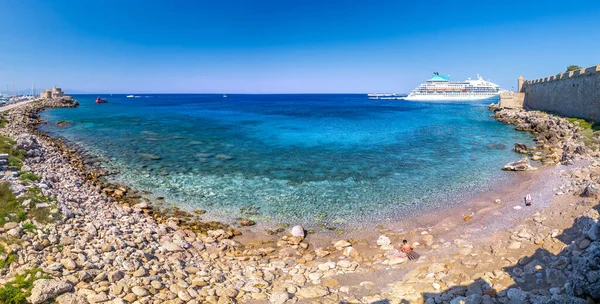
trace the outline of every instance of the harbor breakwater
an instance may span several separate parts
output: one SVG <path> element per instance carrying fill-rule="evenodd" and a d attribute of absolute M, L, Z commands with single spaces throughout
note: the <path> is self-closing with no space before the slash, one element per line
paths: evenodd
<path fill-rule="evenodd" d="M 572 71 L 532 80 L 527 80 L 519 79 L 519 93 L 524 94 L 523 106 L 526 108 L 551 112 L 564 116 L 590 119 L 596 121 L 600 121 L 600 65 L 593 66 Z"/>

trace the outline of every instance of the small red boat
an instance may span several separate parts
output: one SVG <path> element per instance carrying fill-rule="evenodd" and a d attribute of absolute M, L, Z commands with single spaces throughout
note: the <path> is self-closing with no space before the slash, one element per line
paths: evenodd
<path fill-rule="evenodd" d="M 95 102 L 98 103 L 107 103 L 108 101 L 108 100 L 100 98 L 101 97 L 98 97 Z"/>

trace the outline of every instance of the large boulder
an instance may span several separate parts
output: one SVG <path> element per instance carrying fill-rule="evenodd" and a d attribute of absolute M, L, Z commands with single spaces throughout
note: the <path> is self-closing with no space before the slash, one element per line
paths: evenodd
<path fill-rule="evenodd" d="M 30 297 L 28 299 L 29 302 L 33 304 L 38 304 L 43 303 L 51 299 L 53 299 L 57 296 L 72 289 L 72 285 L 68 282 L 52 279 L 41 279 L 34 282 Z"/>
<path fill-rule="evenodd" d="M 32 135 L 22 135 L 18 137 L 16 141 L 17 145 L 17 149 L 28 151 L 28 150 L 37 149 L 41 147 L 36 137 Z"/>
<path fill-rule="evenodd" d="M 503 168 L 503 170 L 508 171 L 522 171 L 537 170 L 537 168 L 531 166 L 529 159 L 529 158 L 525 157 L 520 160 L 515 162 L 513 162 L 506 164 Z"/>
<path fill-rule="evenodd" d="M 595 221 L 591 223 L 589 227 L 586 231 L 586 233 L 585 233 L 588 238 L 593 241 L 600 241 L 600 223 L 597 221 Z"/>
<path fill-rule="evenodd" d="M 578 297 L 585 298 L 589 297 L 596 301 L 600 301 L 600 242 L 595 241 L 588 247 L 578 260 L 574 261 L 573 266 L 573 271 L 569 279 L 569 287 L 566 291 L 568 295 Z M 597 226 L 596 222 L 593 226 Z"/>
<path fill-rule="evenodd" d="M 583 197 L 590 197 L 592 198 L 597 197 L 600 193 L 600 187 L 594 182 L 590 182 L 584 189 L 583 193 L 582 194 Z"/>
<path fill-rule="evenodd" d="M 16 147 L 17 149 L 26 151 L 26 155 L 30 157 L 35 157 L 44 155 L 44 149 L 40 144 L 35 136 L 31 135 L 20 135 L 16 140 Z"/>

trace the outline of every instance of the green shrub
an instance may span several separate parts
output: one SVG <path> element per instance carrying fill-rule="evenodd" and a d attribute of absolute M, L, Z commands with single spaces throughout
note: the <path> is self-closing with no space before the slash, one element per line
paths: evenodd
<path fill-rule="evenodd" d="M 9 254 L 4 260 L 0 260 L 0 269 L 7 267 L 17 259 L 17 255 L 13 253 Z"/>
<path fill-rule="evenodd" d="M 19 179 L 23 181 L 39 181 L 40 179 L 36 174 L 28 172 L 19 171 Z"/>
<path fill-rule="evenodd" d="M 582 129 L 578 132 L 583 136 L 583 140 L 586 146 L 588 147 L 594 144 L 594 132 L 600 130 L 600 124 L 596 124 L 593 120 L 587 120 L 579 118 L 567 118 L 568 121 L 573 124 L 573 123 L 578 122 L 578 126 Z"/>
<path fill-rule="evenodd" d="M 29 188 L 27 192 L 21 197 L 17 199 L 9 186 L 8 182 L 2 182 L 0 185 L 0 225 L 4 225 L 7 217 L 9 221 L 22 222 L 29 218 L 41 223 L 49 223 L 57 221 L 61 218 L 61 214 L 59 212 L 51 213 L 52 208 L 48 207 L 36 208 L 36 204 L 41 203 L 51 203 L 54 201 L 46 196 L 44 196 L 39 188 Z M 26 200 L 30 200 L 29 207 L 29 211 L 25 211 L 23 204 Z"/>
<path fill-rule="evenodd" d="M 9 138 L 4 136 L 0 136 L 0 154 L 8 154 L 9 156 L 8 161 L 10 165 L 19 169 L 22 167 L 22 163 L 24 160 L 26 154 L 25 151 L 16 149 L 15 147 L 16 143 L 15 141 Z"/>
<path fill-rule="evenodd" d="M 23 230 L 30 232 L 33 232 L 38 229 L 34 224 L 30 223 L 24 223 L 23 226 Z"/>
<path fill-rule="evenodd" d="M 43 273 L 41 269 L 37 268 L 32 268 L 34 269 L 29 270 L 22 274 L 16 276 L 14 280 L 5 284 L 5 285 L 0 288 L 0 303 L 9 304 L 23 304 L 28 303 L 26 299 L 31 293 L 33 286 L 34 281 L 44 278 L 50 278 Z"/>
<path fill-rule="evenodd" d="M 2 182 L 0 185 L 0 224 L 5 224 L 5 218 L 14 219 L 17 213 L 21 208 L 18 203 L 14 194 L 10 188 L 9 182 Z"/>

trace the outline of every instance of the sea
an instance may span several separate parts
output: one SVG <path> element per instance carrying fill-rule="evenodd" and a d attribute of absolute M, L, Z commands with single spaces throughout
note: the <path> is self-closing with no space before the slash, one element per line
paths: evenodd
<path fill-rule="evenodd" d="M 509 182 L 515 173 L 500 170 L 504 164 L 521 158 L 512 150 L 515 142 L 532 143 L 532 136 L 492 119 L 486 103 L 466 104 L 409 102 L 401 100 L 369 100 L 366 94 L 296 94 L 274 95 L 202 94 L 139 94 L 132 98 L 117 94 L 99 96 L 110 101 L 104 104 L 95 104 L 96 95 L 74 95 L 81 105 L 76 108 L 46 109 L 41 117 L 48 122 L 39 128 L 54 137 L 62 138 L 98 160 L 99 165 L 115 173 L 110 179 L 164 198 L 167 204 L 188 210 L 204 209 L 211 218 L 230 221 L 238 217 L 250 218 L 267 224 L 298 223 L 309 225 L 316 223 L 332 223 L 351 226 L 359 222 L 375 223 L 382 220 L 409 218 L 415 214 L 451 207 Z"/>

